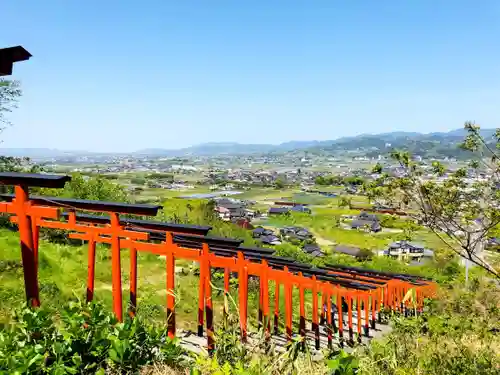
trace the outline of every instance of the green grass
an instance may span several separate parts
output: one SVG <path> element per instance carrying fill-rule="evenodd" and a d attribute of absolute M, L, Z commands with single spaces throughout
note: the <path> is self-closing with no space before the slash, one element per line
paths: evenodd
<path fill-rule="evenodd" d="M 41 303 L 57 308 L 75 296 L 84 300 L 86 293 L 87 271 L 87 246 L 72 246 L 55 244 L 40 240 L 39 255 L 39 282 Z M 8 320 L 13 309 L 25 300 L 23 276 L 20 257 L 19 234 L 5 229 L 0 229 L 0 270 L 0 322 Z M 166 275 L 165 260 L 155 255 L 141 252 L 138 256 L 138 314 L 157 320 L 165 321 L 166 295 Z M 177 274 L 175 278 L 176 312 L 177 327 L 195 331 L 197 325 L 199 278 L 189 270 L 196 264 L 183 260 L 176 260 L 176 267 L 184 267 L 186 274 Z M 100 301 L 111 311 L 112 307 L 111 260 L 109 246 L 98 245 L 96 253 L 95 286 L 95 299 Z M 214 323 L 222 322 L 223 294 L 216 288 L 223 289 L 223 274 L 214 274 L 213 283 Z M 256 327 L 258 307 L 258 283 L 250 279 L 248 301 L 248 320 L 251 327 Z M 129 252 L 124 248 L 121 253 L 123 306 L 125 312 L 129 299 Z M 233 286 L 231 292 L 235 301 L 237 301 L 238 288 Z M 270 289 L 270 302 L 274 302 L 274 288 L 271 282 Z M 284 301 L 280 301 L 282 312 L 284 311 Z M 12 265 L 7 269 L 1 265 L 7 264 Z M 295 291 L 295 298 L 298 298 L 298 291 Z"/>

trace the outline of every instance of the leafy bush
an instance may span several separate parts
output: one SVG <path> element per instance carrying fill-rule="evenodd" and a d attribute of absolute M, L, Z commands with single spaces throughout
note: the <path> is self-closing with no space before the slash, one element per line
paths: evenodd
<path fill-rule="evenodd" d="M 101 176 L 91 177 L 86 177 L 78 173 L 72 174 L 72 179 L 67 183 L 63 189 L 40 189 L 40 194 L 42 195 L 66 198 L 70 198 L 90 200 L 97 200 L 117 202 L 129 202 L 130 200 L 124 187 Z M 47 239 L 52 242 L 70 244 L 81 244 L 80 240 L 70 240 L 67 236 L 68 232 L 64 230 L 47 228 L 41 228 L 40 233 L 41 237 Z"/>
<path fill-rule="evenodd" d="M 83 304 L 79 302 L 70 302 L 57 312 L 46 308 L 32 309 L 26 307 L 15 311 L 11 322 L 0 329 L 0 373 L 33 374 L 103 374 L 110 369 L 120 372 L 136 371 L 142 366 L 154 363 L 165 363 L 171 366 L 181 364 L 179 357 L 184 353 L 176 342 L 169 339 L 165 330 L 159 329 L 139 319 L 128 319 L 123 323 L 117 322 L 113 315 L 107 312 L 98 304 Z"/>
<path fill-rule="evenodd" d="M 97 200 L 119 202 L 129 202 L 129 198 L 124 187 L 100 176 L 90 177 L 86 177 L 79 173 L 73 173 L 71 181 L 67 182 L 63 189 L 41 189 L 40 194 L 44 195 L 68 198 L 72 198 L 92 200 Z"/>
<path fill-rule="evenodd" d="M 133 184 L 138 185 L 142 185 L 146 184 L 146 180 L 145 178 L 135 177 L 130 180 L 130 182 Z"/>
<path fill-rule="evenodd" d="M 385 338 L 379 341 L 372 342 L 371 347 L 360 354 L 360 374 L 381 375 L 412 374 L 446 375 L 463 374 L 498 374 L 500 370 L 500 341 L 498 319 L 500 315 L 500 293 L 497 286 L 489 286 L 475 282 L 470 290 L 465 290 L 456 286 L 454 288 L 441 290 L 439 297 L 428 303 L 426 310 L 422 315 L 407 319 L 398 316 L 393 319 L 393 331 Z"/>
<path fill-rule="evenodd" d="M 229 313 L 225 319 L 222 327 L 215 334 L 216 349 L 212 356 L 198 355 L 194 365 L 191 370 L 191 375 L 281 375 L 285 374 L 296 375 L 322 375 L 328 373 L 328 369 L 323 362 L 313 362 L 309 352 L 301 352 L 302 342 L 300 338 L 296 339 L 290 343 L 284 352 L 279 352 L 272 346 L 272 342 L 266 340 L 266 334 L 261 330 L 257 335 L 250 338 L 248 344 L 244 345 L 240 339 L 239 320 L 235 302 L 226 294 L 224 300 L 226 311 L 230 311 L 230 304 L 235 307 L 236 313 Z"/>

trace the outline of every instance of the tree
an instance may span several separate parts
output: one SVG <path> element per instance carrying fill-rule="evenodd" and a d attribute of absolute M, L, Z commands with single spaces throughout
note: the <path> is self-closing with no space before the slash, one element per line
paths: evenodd
<path fill-rule="evenodd" d="M 379 163 L 377 163 L 372 169 L 372 173 L 379 174 L 382 172 L 383 166 Z"/>
<path fill-rule="evenodd" d="M 315 184 L 318 185 L 324 185 L 326 184 L 325 181 L 324 177 L 320 175 L 315 178 Z"/>
<path fill-rule="evenodd" d="M 285 184 L 283 180 L 281 179 L 277 179 L 274 184 L 276 189 L 283 189 L 285 186 Z"/>
<path fill-rule="evenodd" d="M 348 207 L 350 210 L 352 206 L 352 198 L 344 196 L 341 196 L 338 202 L 338 206 L 339 208 Z"/>
<path fill-rule="evenodd" d="M 411 241 L 413 240 L 416 233 L 420 227 L 412 220 L 406 220 L 403 227 L 403 231 L 400 236 L 400 239 L 406 241 Z"/>
<path fill-rule="evenodd" d="M 12 112 L 13 109 L 16 108 L 18 99 L 22 94 L 19 82 L 5 79 L 0 79 L 0 131 L 4 130 L 6 126 L 10 125 L 9 120 L 5 116 L 6 113 Z"/>
<path fill-rule="evenodd" d="M 90 200 L 97 200 L 119 202 L 129 202 L 129 198 L 124 187 L 99 176 L 95 177 L 86 177 L 76 172 L 72 177 L 71 181 L 67 182 L 63 189 L 41 189 L 40 193 L 43 195 Z"/>
<path fill-rule="evenodd" d="M 461 257 L 477 265 L 496 277 L 500 279 L 500 271 L 489 264 L 485 258 L 483 250 L 491 232 L 500 226 L 500 160 L 498 152 L 500 148 L 500 128 L 489 138 L 485 138 L 476 124 L 467 121 L 465 128 L 467 135 L 460 147 L 470 152 L 472 158 L 468 168 L 463 167 L 456 170 L 448 170 L 442 163 L 434 162 L 430 168 L 415 163 L 407 152 L 394 151 L 391 156 L 405 172 L 402 176 L 392 176 L 380 170 L 380 177 L 370 185 L 375 189 L 373 195 L 385 204 L 395 205 L 400 203 L 412 217 L 435 233 L 443 243 Z"/>

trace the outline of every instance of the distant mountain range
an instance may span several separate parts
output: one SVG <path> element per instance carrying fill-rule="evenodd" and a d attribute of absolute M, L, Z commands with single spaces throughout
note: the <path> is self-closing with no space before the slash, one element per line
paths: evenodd
<path fill-rule="evenodd" d="M 139 150 L 132 154 L 139 156 L 150 156 L 163 157 L 186 156 L 190 155 L 197 156 L 234 155 L 278 152 L 287 152 L 297 150 L 305 150 L 331 152 L 356 151 L 370 155 L 386 153 L 392 148 L 405 149 L 423 156 L 445 156 L 456 157 L 460 152 L 457 147 L 467 133 L 464 129 L 457 129 L 447 132 L 438 132 L 425 134 L 416 132 L 403 132 L 399 131 L 379 134 L 367 134 L 322 141 L 289 141 L 277 145 L 267 144 L 245 144 L 229 142 L 213 143 L 205 143 L 180 149 L 163 149 L 155 148 Z M 84 151 L 67 151 L 44 148 L 0 148 L 0 155 L 19 157 L 25 156 L 36 159 L 43 158 L 56 158 L 80 156 L 119 155 L 125 153 L 95 153 Z M 495 134 L 495 129 L 481 129 L 484 138 L 489 139 Z"/>

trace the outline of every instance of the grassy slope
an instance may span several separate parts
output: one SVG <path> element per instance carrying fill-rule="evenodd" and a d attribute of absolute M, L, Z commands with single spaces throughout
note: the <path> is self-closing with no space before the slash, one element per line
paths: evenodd
<path fill-rule="evenodd" d="M 87 246 L 67 246 L 40 241 L 40 274 L 41 296 L 43 303 L 58 304 L 74 295 L 84 298 L 87 278 Z M 372 249 L 381 249 L 396 238 L 394 234 L 369 235 L 362 232 L 333 228 L 331 216 L 340 214 L 359 213 L 359 211 L 338 208 L 336 198 L 327 198 L 311 195 L 316 202 L 311 202 L 315 215 L 294 215 L 290 218 L 272 218 L 270 223 L 276 225 L 303 225 L 313 230 L 317 235 L 341 244 L 349 244 Z M 138 262 L 139 266 L 138 295 L 140 312 L 160 319 L 164 317 L 165 295 L 165 262 L 155 255 L 140 253 Z M 179 325 L 191 329 L 195 328 L 198 294 L 198 277 L 192 274 L 176 276 L 177 285 L 176 290 L 178 304 L 177 311 Z M 24 299 L 22 269 L 16 268 L 2 269 L 0 264 L 0 301 L 0 319 L 5 318 L 12 306 Z M 95 296 L 111 308 L 111 265 L 109 248 L 101 245 L 97 250 Z M 192 221 L 200 218 L 197 209 L 203 201 L 172 198 L 164 202 L 164 219 L 171 219 L 173 215 L 182 220 Z M 18 234 L 2 229 L 0 233 L 0 262 L 5 261 L 20 265 L 20 255 Z M 237 227 L 217 222 L 211 233 L 215 235 L 242 238 L 248 246 L 254 244 L 249 232 Z M 257 200 L 299 196 L 300 192 L 293 190 L 255 189 L 245 193 L 246 197 Z M 128 250 L 124 249 L 122 253 L 122 275 L 125 304 L 128 299 L 128 281 L 129 267 Z M 257 286 L 256 284 L 249 295 L 249 315 L 252 320 L 256 317 L 258 304 Z M 215 313 L 220 314 L 222 303 L 222 295 L 215 293 Z M 429 234 L 423 232 L 424 242 L 435 245 L 436 239 Z M 193 265 L 179 259 L 176 265 L 188 269 Z M 352 259 L 337 258 L 339 262 L 351 263 Z M 215 284 L 222 285 L 219 279 Z"/>
<path fill-rule="evenodd" d="M 85 298 L 87 274 L 87 247 L 62 245 L 40 241 L 40 260 L 39 283 L 42 303 L 57 307 L 72 297 Z M 12 308 L 24 302 L 24 291 L 23 276 L 20 259 L 19 234 L 0 228 L 0 267 L 0 301 L 0 321 L 8 320 Z M 155 255 L 138 253 L 138 313 L 146 315 L 152 319 L 165 319 L 166 290 L 165 261 Z M 176 315 L 178 327 L 195 330 L 197 323 L 198 289 L 199 278 L 191 273 L 184 275 L 176 275 L 176 293 L 177 298 Z M 98 246 L 96 263 L 95 298 L 101 301 L 111 310 L 112 306 L 110 249 L 103 246 Z M 255 326 L 258 308 L 258 283 L 251 280 L 249 298 L 249 323 Z M 124 308 L 128 302 L 129 258 L 127 250 L 122 250 L 122 280 Z M 222 312 L 223 300 L 222 293 L 214 289 L 213 295 L 216 324 L 221 321 L 220 316 Z M 189 270 L 192 264 L 179 259 L 175 265 Z M 222 288 L 222 280 L 214 278 L 213 282 L 217 288 Z M 270 300 L 274 302 L 274 286 L 270 283 Z M 232 288 L 233 298 L 237 301 L 237 288 Z M 311 306 L 312 302 L 308 294 L 307 305 Z M 295 322 L 298 322 L 298 309 L 295 313 Z M 281 311 L 284 311 L 284 301 L 281 301 Z M 1 266 L 8 263 L 15 266 Z M 295 291 L 295 298 L 298 298 L 298 291 Z M 281 290 L 281 296 L 285 295 Z"/>

